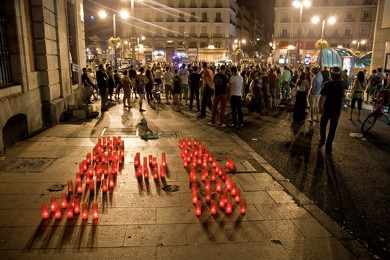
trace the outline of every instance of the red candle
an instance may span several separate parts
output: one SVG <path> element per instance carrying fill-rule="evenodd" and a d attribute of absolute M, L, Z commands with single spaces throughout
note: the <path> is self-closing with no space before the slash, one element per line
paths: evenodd
<path fill-rule="evenodd" d="M 232 196 L 235 196 L 236 195 L 237 187 L 236 189 L 236 185 L 234 182 L 231 187 L 231 188 L 230 192 Z"/>
<path fill-rule="evenodd" d="M 110 188 L 114 188 L 115 186 L 114 177 L 111 173 L 108 178 L 108 187 Z"/>
<path fill-rule="evenodd" d="M 217 201 L 213 200 L 211 200 L 210 213 L 212 215 L 216 215 L 217 211 Z"/>
<path fill-rule="evenodd" d="M 76 182 L 80 182 L 81 181 L 81 177 L 80 173 L 76 173 Z"/>
<path fill-rule="evenodd" d="M 162 180 L 166 178 L 165 167 L 164 165 L 160 165 L 160 176 Z"/>
<path fill-rule="evenodd" d="M 82 182 L 80 181 L 81 182 L 77 182 L 77 187 L 76 185 L 77 193 L 80 194 L 82 193 Z"/>
<path fill-rule="evenodd" d="M 219 192 L 222 190 L 222 185 L 220 180 L 217 180 L 216 183 L 216 191 Z"/>
<path fill-rule="evenodd" d="M 80 162 L 79 165 L 79 172 L 81 175 L 84 174 L 84 167 L 83 162 Z"/>
<path fill-rule="evenodd" d="M 65 193 L 64 193 L 62 194 L 61 195 L 61 207 L 64 209 L 66 209 L 68 204 L 67 201 L 67 197 Z"/>
<path fill-rule="evenodd" d="M 205 182 L 205 189 L 206 191 L 210 191 L 210 181 L 208 178 Z"/>
<path fill-rule="evenodd" d="M 96 173 L 96 183 L 101 183 L 101 174 L 103 173 Z"/>
<path fill-rule="evenodd" d="M 195 205 L 197 203 L 198 199 L 198 195 L 196 189 L 193 189 L 192 194 L 192 203 Z"/>
<path fill-rule="evenodd" d="M 95 180 L 91 179 L 89 185 L 89 187 L 90 193 L 94 193 L 95 187 L 94 181 Z"/>
<path fill-rule="evenodd" d="M 67 218 L 69 219 L 73 219 L 74 214 L 73 209 L 74 208 L 70 205 L 68 205 L 66 212 Z"/>
<path fill-rule="evenodd" d="M 47 203 L 43 203 L 41 206 L 42 212 L 42 218 L 44 219 L 48 219 L 49 217 L 49 210 L 48 205 Z"/>
<path fill-rule="evenodd" d="M 162 164 L 165 169 L 166 166 L 166 155 L 164 151 L 162 154 Z"/>
<path fill-rule="evenodd" d="M 102 181 L 102 190 L 103 192 L 107 192 L 108 190 L 107 181 L 108 180 L 104 179 Z"/>
<path fill-rule="evenodd" d="M 92 209 L 93 219 L 96 220 L 99 218 L 99 217 L 98 202 L 97 204 L 96 202 L 92 204 Z"/>
<path fill-rule="evenodd" d="M 91 153 L 87 153 L 86 156 L 86 160 L 87 164 L 91 164 L 92 158 Z"/>
<path fill-rule="evenodd" d="M 88 166 L 87 174 L 91 177 L 92 177 L 94 173 L 93 168 L 93 166 L 91 165 Z"/>
<path fill-rule="evenodd" d="M 140 163 L 140 154 L 141 153 L 137 152 L 135 157 L 134 158 L 134 167 L 138 167 Z"/>
<path fill-rule="evenodd" d="M 191 171 L 190 174 L 190 181 L 192 182 L 196 182 L 197 181 L 196 176 L 196 175 L 195 171 Z"/>
<path fill-rule="evenodd" d="M 89 185 L 91 178 L 89 175 L 86 175 L 86 184 Z"/>
<path fill-rule="evenodd" d="M 108 164 L 102 164 L 102 170 L 104 175 L 107 176 L 109 171 L 108 168 Z"/>
<path fill-rule="evenodd" d="M 79 200 L 78 198 L 74 198 L 74 205 L 73 209 L 75 214 L 79 214 L 80 212 L 80 207 Z"/>
<path fill-rule="evenodd" d="M 82 218 L 83 220 L 87 220 L 88 219 L 89 211 L 88 213 L 87 203 L 82 203 Z"/>
<path fill-rule="evenodd" d="M 52 196 L 50 200 L 50 206 L 51 212 L 54 212 L 56 208 L 56 205 L 58 205 L 56 198 L 57 197 Z"/>
<path fill-rule="evenodd" d="M 205 197 L 206 199 L 206 203 L 209 204 L 210 204 L 211 200 L 211 192 L 212 191 L 208 190 L 207 189 Z"/>
<path fill-rule="evenodd" d="M 216 175 L 214 171 L 215 170 L 212 170 L 211 177 L 210 176 L 211 181 L 216 181 Z"/>
<path fill-rule="evenodd" d="M 152 166 L 153 164 L 153 156 L 151 155 L 149 155 L 148 159 L 149 157 L 149 166 Z M 144 161 L 145 163 L 145 158 L 147 157 L 144 157 Z"/>
<path fill-rule="evenodd" d="M 141 179 L 142 178 L 143 170 L 142 165 L 139 165 L 136 172 L 138 172 L 136 174 L 138 179 Z"/>
<path fill-rule="evenodd" d="M 240 189 L 237 188 L 235 198 L 234 196 L 235 202 L 239 203 L 240 201 Z"/>
<path fill-rule="evenodd" d="M 55 211 L 55 219 L 57 220 L 61 219 L 62 215 L 61 210 L 59 205 L 57 203 Z"/>
<path fill-rule="evenodd" d="M 73 194 L 73 184 L 72 180 L 68 180 L 67 184 L 68 188 L 68 192 L 69 194 Z"/>
<path fill-rule="evenodd" d="M 197 201 L 196 206 L 195 212 L 196 216 L 200 217 L 199 216 L 201 215 L 202 211 L 201 201 Z"/>
<path fill-rule="evenodd" d="M 220 196 L 219 205 L 220 209 L 223 209 L 225 206 L 225 202 L 226 198 L 222 195 Z"/>
<path fill-rule="evenodd" d="M 145 167 L 143 173 L 144 171 L 144 179 L 147 180 L 149 179 L 149 171 L 147 167 Z"/>
<path fill-rule="evenodd" d="M 228 215 L 232 213 L 232 202 L 228 197 L 226 204 L 226 208 L 225 211 L 227 215 L 228 213 Z"/>
<path fill-rule="evenodd" d="M 243 215 L 247 214 L 246 213 L 246 199 L 242 199 L 240 203 L 240 213 Z"/>

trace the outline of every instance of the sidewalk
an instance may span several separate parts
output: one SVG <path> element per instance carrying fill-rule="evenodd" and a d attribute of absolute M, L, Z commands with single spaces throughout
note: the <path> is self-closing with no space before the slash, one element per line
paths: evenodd
<path fill-rule="evenodd" d="M 133 103 L 131 111 L 124 111 L 121 103 L 112 107 L 99 118 L 88 121 L 73 121 L 58 125 L 15 146 L 0 164 L 0 259 L 208 259 L 372 259 L 368 251 L 335 223 L 285 179 L 271 166 L 272 162 L 266 162 L 228 128 L 220 129 L 208 126 L 210 112 L 206 119 L 197 120 L 197 113 L 184 108 L 181 113 L 173 111 L 169 105 L 159 104 L 157 110 L 144 103 L 145 113 L 138 113 L 138 104 Z M 55 196 L 58 200 L 67 189 L 66 184 L 68 180 L 74 180 L 80 164 L 102 136 L 121 136 L 125 143 L 125 161 L 123 170 L 118 175 L 114 191 L 104 194 L 100 189 L 92 197 L 84 191 L 79 197 L 84 202 L 98 201 L 100 215 L 96 224 L 90 217 L 87 222 L 81 220 L 81 216 L 75 215 L 75 219 L 69 221 L 64 214 L 59 222 L 52 217 L 43 221 L 41 214 L 41 203 L 50 203 L 50 197 Z M 210 215 L 205 202 L 201 217 L 196 216 L 191 194 L 188 171 L 183 167 L 178 140 L 190 138 L 200 139 L 222 165 L 228 155 L 236 162 L 238 173 L 228 175 L 241 191 L 241 198 L 247 199 L 247 213 L 243 217 L 239 212 L 239 205 L 234 203 L 232 215 L 227 215 L 220 210 L 216 216 Z M 161 181 L 157 183 L 149 176 L 149 182 L 137 182 L 133 162 L 138 151 L 142 157 L 155 156 L 160 162 L 162 152 L 166 153 L 168 168 L 166 183 Z M 145 141 L 140 139 L 139 134 L 149 131 L 159 134 L 160 139 Z M 65 184 L 64 190 L 55 192 L 46 191 L 54 184 Z M 179 185 L 179 191 L 162 191 L 164 185 Z"/>

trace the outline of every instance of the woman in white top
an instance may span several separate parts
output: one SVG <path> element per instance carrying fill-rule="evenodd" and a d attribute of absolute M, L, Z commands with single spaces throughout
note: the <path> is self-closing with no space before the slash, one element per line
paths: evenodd
<path fill-rule="evenodd" d="M 306 73 L 302 72 L 298 79 L 296 86 L 297 90 L 296 95 L 296 100 L 294 105 L 293 116 L 293 121 L 299 123 L 303 123 L 305 119 L 306 113 L 305 111 L 307 103 L 307 93 L 310 87 L 310 84 L 306 78 Z"/>

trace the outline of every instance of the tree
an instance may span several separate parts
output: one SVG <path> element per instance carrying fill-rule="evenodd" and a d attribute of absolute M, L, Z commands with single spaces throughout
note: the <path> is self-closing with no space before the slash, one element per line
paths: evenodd
<path fill-rule="evenodd" d="M 318 40 L 315 44 L 315 48 L 322 51 L 323 49 L 328 47 L 329 45 L 327 41 L 323 39 Z"/>

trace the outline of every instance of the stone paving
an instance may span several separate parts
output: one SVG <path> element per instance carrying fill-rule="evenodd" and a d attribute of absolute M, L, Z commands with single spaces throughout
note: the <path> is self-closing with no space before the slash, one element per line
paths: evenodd
<path fill-rule="evenodd" d="M 362 246 L 339 227 L 274 169 L 271 162 L 266 162 L 246 144 L 236 137 L 229 128 L 223 129 L 207 126 L 208 119 L 196 120 L 197 113 L 184 108 L 180 114 L 164 104 L 146 106 L 146 112 L 141 114 L 134 108 L 129 111 L 123 110 L 120 102 L 99 118 L 82 121 L 77 120 L 58 125 L 14 146 L 0 163 L 0 259 L 358 259 L 370 259 L 371 255 Z M 41 203 L 50 203 L 50 197 L 55 196 L 58 201 L 65 190 L 49 193 L 48 188 L 54 184 L 66 184 L 68 180 L 74 180 L 79 164 L 102 136 L 121 135 L 125 143 L 125 158 L 123 170 L 118 174 L 115 188 L 110 192 L 97 191 L 91 196 L 85 192 L 79 196 L 82 201 L 90 204 L 94 201 L 98 202 L 100 215 L 96 222 L 90 217 L 84 222 L 79 215 L 69 221 L 64 214 L 60 220 L 55 220 L 52 215 L 45 221 L 41 215 Z M 235 205 L 232 215 L 227 215 L 220 211 L 217 216 L 211 216 L 206 209 L 198 218 L 191 200 L 189 175 L 183 165 L 178 142 L 180 138 L 196 138 L 204 143 L 221 164 L 229 155 L 235 162 L 246 161 L 256 170 L 228 175 L 241 191 L 241 197 L 247 199 L 247 214 L 243 216 L 238 212 L 239 205 Z M 141 157 L 151 154 L 160 160 L 162 152 L 166 153 L 169 171 L 165 182 L 154 182 L 152 176 L 147 183 L 137 181 L 133 163 L 136 152 L 141 152 Z M 160 139 L 144 141 L 137 135 L 148 130 L 160 134 Z M 179 192 L 162 191 L 164 185 L 179 185 Z M 24 170 L 17 166 L 17 162 L 24 162 Z"/>

